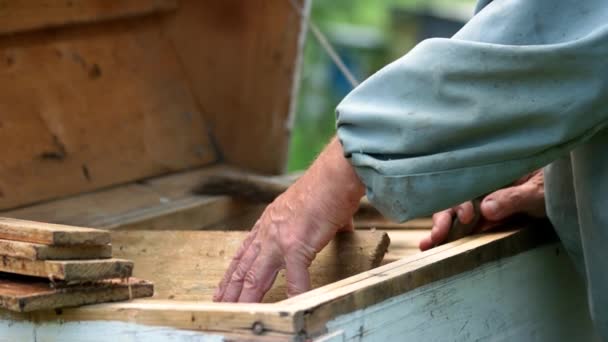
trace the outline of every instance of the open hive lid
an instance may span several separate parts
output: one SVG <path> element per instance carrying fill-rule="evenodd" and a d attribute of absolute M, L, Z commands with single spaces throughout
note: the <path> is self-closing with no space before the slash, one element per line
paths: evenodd
<path fill-rule="evenodd" d="M 299 14 L 288 0 L 248 1 L 145 0 L 108 1 L 104 0 L 57 1 L 8 1 L 0 10 L 0 129 L 2 140 L 0 168 L 0 209 L 8 209 L 159 175 L 203 166 L 222 161 L 264 173 L 277 173 L 283 171 L 290 132 L 289 123 L 303 32 Z"/>

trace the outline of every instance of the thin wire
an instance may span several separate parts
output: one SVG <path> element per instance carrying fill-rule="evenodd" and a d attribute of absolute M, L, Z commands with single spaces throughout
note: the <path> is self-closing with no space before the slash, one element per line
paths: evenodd
<path fill-rule="evenodd" d="M 353 74 L 348 68 L 342 59 L 333 47 L 332 45 L 316 24 L 311 20 L 309 16 L 305 14 L 302 8 L 293 0 L 288 0 L 293 8 L 306 23 L 314 37 L 328 55 L 333 62 L 352 87 L 355 88 L 360 84 Z"/>

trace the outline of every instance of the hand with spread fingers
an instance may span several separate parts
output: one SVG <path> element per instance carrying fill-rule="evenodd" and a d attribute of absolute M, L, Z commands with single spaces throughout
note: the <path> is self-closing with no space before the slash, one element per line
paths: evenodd
<path fill-rule="evenodd" d="M 503 220 L 515 214 L 526 214 L 533 217 L 542 217 L 546 216 L 544 196 L 544 176 L 542 170 L 538 170 L 516 181 L 513 186 L 499 190 L 484 197 L 481 203 L 481 222 L 475 231 L 486 231 L 496 226 Z M 468 225 L 475 217 L 473 203 L 469 201 L 454 207 L 433 214 L 433 227 L 430 235 L 419 242 L 419 248 L 423 251 L 430 249 L 444 242 L 447 237 L 455 216 L 461 222 Z"/>
<path fill-rule="evenodd" d="M 358 207 L 360 199 L 366 190 L 349 163 L 344 157 L 342 148 L 338 141 L 334 140 L 299 180 L 267 207 L 234 257 L 215 294 L 214 301 L 221 302 L 260 302 L 271 287 L 280 269 L 286 268 L 288 296 L 293 296 L 309 290 L 311 285 L 308 268 L 318 252 L 327 245 L 339 230 L 352 229 L 352 217 Z"/>

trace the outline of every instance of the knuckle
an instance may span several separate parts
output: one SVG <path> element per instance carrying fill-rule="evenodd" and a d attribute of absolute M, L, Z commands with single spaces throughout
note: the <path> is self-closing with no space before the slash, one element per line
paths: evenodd
<path fill-rule="evenodd" d="M 259 281 L 257 276 L 255 272 L 251 271 L 250 271 L 245 275 L 244 282 L 244 287 L 248 289 L 257 289 L 259 286 Z"/>

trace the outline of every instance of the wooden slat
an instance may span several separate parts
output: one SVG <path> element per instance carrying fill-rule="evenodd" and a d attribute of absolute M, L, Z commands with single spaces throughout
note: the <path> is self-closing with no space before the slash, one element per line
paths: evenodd
<path fill-rule="evenodd" d="M 105 245 L 110 243 L 110 235 L 107 231 L 96 229 L 62 225 L 0 217 L 0 239 L 28 242 L 50 245 L 60 245 L 64 246 L 79 245 Z"/>
<path fill-rule="evenodd" d="M 133 262 L 128 260 L 113 259 L 73 260 L 60 261 L 56 260 L 36 261 L 5 256 L 1 256 L 0 268 L 0 272 L 12 273 L 30 276 L 46 278 L 53 280 L 69 282 L 80 282 L 91 281 L 114 278 L 126 278 L 132 276 Z"/>
<path fill-rule="evenodd" d="M 0 212 L 1 216 L 46 222 L 109 229 L 182 230 L 194 230 L 212 228 L 228 228 L 249 229 L 257 217 L 251 218 L 248 224 L 243 220 L 226 225 L 220 223 L 231 218 L 237 218 L 248 210 L 250 205 L 226 196 L 199 196 L 191 194 L 191 189 L 211 174 L 222 172 L 226 166 L 214 166 L 201 169 L 164 176 L 79 195 L 18 209 Z"/>
<path fill-rule="evenodd" d="M 286 307 L 274 304 L 210 303 L 212 302 L 144 299 L 140 299 L 127 302 L 94 305 L 62 310 L 60 314 L 55 311 L 39 311 L 26 314 L 21 314 L 0 310 L 0 317 L 16 321 L 25 320 L 44 323 L 60 321 L 65 322 L 104 321 L 135 322 L 143 325 L 166 327 L 199 331 L 208 331 L 238 333 L 247 334 L 252 341 L 255 336 L 252 330 L 254 323 L 260 323 L 264 328 L 264 335 L 276 333 L 281 333 L 293 335 L 297 334 L 301 325 L 294 321 L 293 313 Z"/>
<path fill-rule="evenodd" d="M 485 263 L 514 255 L 545 242 L 554 241 L 555 237 L 550 230 L 538 226 L 533 228 L 468 237 L 443 246 L 449 246 L 437 252 L 431 250 L 427 253 L 421 253 L 422 257 L 417 256 L 392 263 L 320 289 L 306 293 L 283 302 L 285 304 L 291 303 L 303 309 L 305 329 L 308 333 L 313 334 L 324 331 L 326 321 L 345 313 L 362 309 L 368 306 L 435 281 L 453 276 L 479 266 Z"/>
<path fill-rule="evenodd" d="M 4 240 L 0 240 L 0 255 L 26 259 L 31 260 L 40 260 L 93 259 L 102 259 L 111 258 L 112 254 L 112 248 L 110 244 L 102 245 L 88 245 L 66 246 L 52 246 L 27 242 Z"/>
<path fill-rule="evenodd" d="M 143 15 L 176 9 L 177 5 L 176 0 L 11 0 L 2 2 L 0 6 L 0 34 L 14 33 L 52 27 L 56 27 L 79 23 L 97 22 L 105 20 Z"/>
<path fill-rule="evenodd" d="M 111 21 L 102 26 L 84 26 L 74 30 L 43 31 L 28 35 L 0 37 L 0 54 L 4 61 L 0 66 L 0 135 L 4 143 L 0 146 L 0 209 L 7 209 L 44 200 L 85 192 L 112 185 L 191 168 L 213 162 L 217 156 L 208 138 L 202 116 L 170 41 L 164 38 L 157 18 L 149 17 L 130 21 Z"/>
<path fill-rule="evenodd" d="M 48 281 L 44 281 L 33 278 L 23 278 L 4 275 L 0 275 L 0 307 L 13 311 L 22 312 L 28 312 L 38 310 L 44 310 L 84 305 L 128 300 L 134 298 L 149 297 L 153 295 L 153 283 L 133 278 L 124 281 L 117 279 L 107 280 L 84 285 L 76 285 L 60 288 L 54 288 Z"/>
<path fill-rule="evenodd" d="M 112 238 L 116 257 L 126 258 L 134 261 L 137 266 L 134 271 L 134 276 L 154 281 L 156 288 L 155 299 L 202 300 L 211 301 L 214 291 L 230 262 L 247 233 L 243 232 L 179 231 L 113 231 Z M 378 232 L 341 233 L 318 255 L 310 270 L 313 287 L 319 287 L 375 267 L 379 265 L 389 243 L 386 234 Z M 281 272 L 276 284 L 265 298 L 265 302 L 274 302 L 285 298 L 285 278 Z"/>

